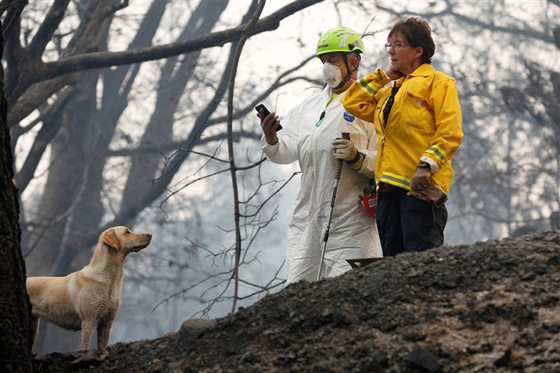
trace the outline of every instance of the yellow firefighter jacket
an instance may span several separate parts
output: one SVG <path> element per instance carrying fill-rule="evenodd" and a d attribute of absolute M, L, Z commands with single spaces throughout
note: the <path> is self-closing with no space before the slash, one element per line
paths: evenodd
<path fill-rule="evenodd" d="M 341 100 L 344 106 L 350 113 L 363 120 L 373 122 L 378 136 L 378 151 L 375 170 L 376 180 L 410 190 L 410 180 L 420 160 L 429 162 L 432 172 L 431 181 L 448 195 L 453 175 L 451 159 L 462 141 L 462 116 L 456 87 L 453 79 L 441 72 L 435 71 L 431 65 L 423 64 L 411 74 L 396 81 L 396 85 L 401 86 L 394 98 L 394 103 L 386 124 L 383 115 L 383 110 L 391 94 L 391 86 L 383 87 L 390 81 L 380 68 L 355 83 L 346 91 Z"/>

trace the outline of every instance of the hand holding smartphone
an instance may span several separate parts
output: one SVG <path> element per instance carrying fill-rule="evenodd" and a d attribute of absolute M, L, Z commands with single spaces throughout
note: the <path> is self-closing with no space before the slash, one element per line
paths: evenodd
<path fill-rule="evenodd" d="M 266 107 L 264 104 L 260 104 L 254 108 L 260 115 L 262 109 L 262 113 L 263 115 L 262 117 L 263 119 L 270 114 L 270 112 Z M 282 125 L 281 127 L 280 123 L 276 129 L 276 132 L 280 131 L 282 129 Z"/>

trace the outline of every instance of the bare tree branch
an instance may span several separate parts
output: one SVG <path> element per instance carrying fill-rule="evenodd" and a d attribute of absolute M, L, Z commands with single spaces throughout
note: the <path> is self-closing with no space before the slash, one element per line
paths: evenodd
<path fill-rule="evenodd" d="M 6 40 L 10 39 L 12 31 L 17 24 L 19 24 L 20 17 L 23 10 L 28 3 L 28 0 L 3 0 L 0 4 L 0 17 L 7 10 L 6 16 L 2 23 L 2 27 L 3 39 Z"/>
<path fill-rule="evenodd" d="M 397 11 L 393 8 L 387 7 L 376 3 L 377 8 L 391 14 L 401 17 L 405 15 L 412 15 L 430 19 L 428 18 L 440 17 L 447 15 L 451 16 L 472 26 L 476 26 L 482 29 L 491 30 L 495 32 L 500 32 L 515 35 L 522 35 L 549 43 L 553 43 L 553 39 L 552 36 L 528 27 L 498 26 L 500 25 L 486 23 L 475 17 L 470 17 L 459 13 L 454 10 L 453 3 L 447 2 L 447 8 L 437 12 L 426 12 L 420 13 L 407 10 L 406 12 Z"/>
<path fill-rule="evenodd" d="M 40 59 L 48 43 L 57 29 L 64 16 L 66 10 L 71 0 L 55 0 L 53 4 L 47 13 L 37 32 L 29 45 L 26 49 L 31 55 L 31 59 Z"/>
<path fill-rule="evenodd" d="M 235 52 L 234 59 L 231 70 L 230 79 L 228 86 L 228 119 L 227 123 L 228 141 L 228 150 L 230 165 L 230 172 L 232 180 L 232 186 L 234 209 L 235 231 L 235 260 L 233 273 L 234 287 L 234 297 L 232 305 L 232 313 L 236 311 L 239 288 L 239 270 L 242 247 L 242 242 L 240 228 L 239 198 L 237 180 L 237 170 L 234 153 L 233 128 L 233 103 L 236 73 L 240 57 L 245 43 L 256 24 L 267 0 L 260 0 L 256 10 L 244 29 Z"/>
<path fill-rule="evenodd" d="M 70 85 L 77 81 L 77 74 L 69 74 L 57 78 L 37 83 L 16 101 L 12 105 L 8 113 L 8 127 L 12 128 L 18 125 L 20 121 L 29 115 L 38 107 L 45 102 L 47 98 L 58 92 L 65 87 Z"/>
<path fill-rule="evenodd" d="M 83 70 L 135 63 L 171 57 L 185 53 L 189 53 L 207 48 L 220 46 L 238 39 L 243 33 L 248 25 L 244 24 L 231 29 L 199 36 L 181 42 L 120 52 L 97 52 L 68 57 L 54 62 L 45 63 L 44 68 L 37 72 L 34 82 L 50 79 L 57 76 Z M 280 21 L 298 11 L 324 0 L 296 0 L 267 17 L 257 22 L 250 32 L 251 35 L 276 29 Z"/>

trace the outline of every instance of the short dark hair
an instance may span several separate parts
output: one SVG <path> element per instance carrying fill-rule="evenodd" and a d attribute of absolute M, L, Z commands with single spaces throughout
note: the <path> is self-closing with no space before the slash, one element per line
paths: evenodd
<path fill-rule="evenodd" d="M 426 63 L 431 64 L 435 49 L 435 45 L 431 35 L 431 29 L 427 21 L 424 20 L 417 17 L 410 17 L 408 18 L 404 18 L 396 22 L 393 26 L 389 34 L 388 38 L 390 38 L 397 33 L 401 33 L 406 39 L 406 41 L 414 47 L 423 47 L 423 53 L 421 57 L 422 63 Z"/>

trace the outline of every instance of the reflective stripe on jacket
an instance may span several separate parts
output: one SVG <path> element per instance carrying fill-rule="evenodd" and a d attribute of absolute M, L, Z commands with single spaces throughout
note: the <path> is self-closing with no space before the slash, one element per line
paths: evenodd
<path fill-rule="evenodd" d="M 359 118 L 369 121 L 373 121 L 378 137 L 379 148 L 376 163 L 376 180 L 397 186 L 409 190 L 411 178 L 420 160 L 424 160 L 433 165 L 431 181 L 448 195 L 453 176 L 451 160 L 463 138 L 461 109 L 454 80 L 445 74 L 437 71 L 430 64 L 423 64 L 406 77 L 401 78 L 395 82 L 400 88 L 395 96 L 393 106 L 386 124 L 383 118 L 383 110 L 391 94 L 391 86 L 383 87 L 390 81 L 380 68 L 354 83 L 340 100 L 348 111 Z"/>

